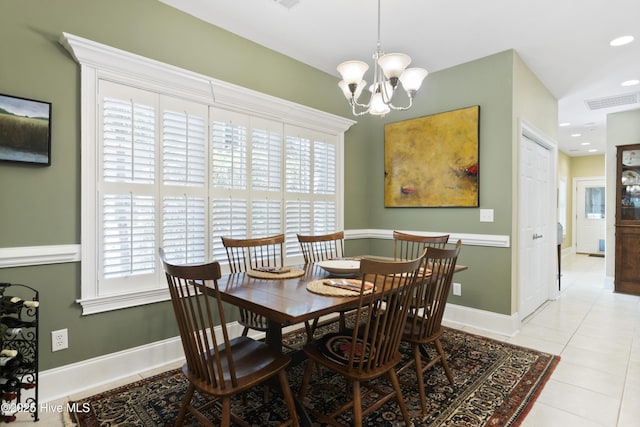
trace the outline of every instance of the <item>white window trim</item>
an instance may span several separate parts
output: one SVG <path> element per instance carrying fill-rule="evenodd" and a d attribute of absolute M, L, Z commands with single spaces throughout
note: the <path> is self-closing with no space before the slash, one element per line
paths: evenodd
<path fill-rule="evenodd" d="M 97 85 L 100 78 L 197 101 L 220 108 L 251 114 L 335 135 L 338 139 L 338 153 L 344 152 L 344 133 L 356 122 L 351 120 L 215 79 L 158 61 L 153 60 L 63 32 L 58 40 L 80 65 L 81 81 L 80 93 L 82 162 L 81 167 L 81 298 L 76 301 L 82 305 L 84 315 L 167 300 L 169 296 L 165 289 L 114 295 L 101 295 L 97 282 L 97 259 L 98 253 L 95 221 L 97 210 L 94 198 L 85 195 L 95 194 L 98 173 L 97 128 L 95 121 L 97 110 Z M 337 187 L 339 204 L 337 213 L 339 226 L 343 228 L 343 191 L 344 159 L 341 153 L 338 158 L 337 170 L 340 177 Z"/>

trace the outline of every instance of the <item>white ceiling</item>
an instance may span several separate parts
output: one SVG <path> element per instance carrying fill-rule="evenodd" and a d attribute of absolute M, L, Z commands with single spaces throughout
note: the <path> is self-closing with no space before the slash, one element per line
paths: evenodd
<path fill-rule="evenodd" d="M 640 79 L 640 0 L 381 0 L 381 41 L 384 52 L 401 52 L 409 54 L 413 59 L 412 66 L 419 66 L 433 72 L 510 49 L 515 49 L 528 66 L 559 101 L 559 123 L 570 122 L 571 126 L 559 128 L 558 143 L 561 150 L 571 156 L 603 154 L 605 150 L 606 117 L 608 113 L 640 108 L 640 86 L 622 87 L 623 80 Z M 376 48 L 377 36 L 377 2 L 373 0 L 160 0 L 166 4 L 319 69 L 339 77 L 335 66 L 344 60 L 359 59 L 372 65 L 371 57 Z M 633 95 L 637 100 L 621 106 L 591 109 L 585 101 L 621 96 Z M 636 41 L 623 47 L 610 47 L 609 41 L 623 35 L 633 35 Z M 343 96 L 336 85 L 336 97 Z"/>

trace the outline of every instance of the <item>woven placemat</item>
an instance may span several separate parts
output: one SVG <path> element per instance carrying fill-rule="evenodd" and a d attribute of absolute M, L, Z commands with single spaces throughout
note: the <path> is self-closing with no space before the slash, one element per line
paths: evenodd
<path fill-rule="evenodd" d="M 256 278 L 269 279 L 282 279 L 293 278 L 301 276 L 305 274 L 305 270 L 298 268 L 289 268 L 289 272 L 277 273 L 266 272 L 253 270 L 248 270 L 247 273 L 248 276 Z"/>
<path fill-rule="evenodd" d="M 354 291 L 324 284 L 327 279 L 323 279 L 319 280 L 315 280 L 307 283 L 306 287 L 308 291 L 318 294 L 328 296 L 351 296 L 355 297 L 360 295 L 359 292 Z M 359 286 L 362 282 L 361 279 L 342 279 Z M 370 294 L 373 290 L 373 284 L 369 282 L 365 282 L 371 285 L 371 289 L 365 291 L 364 294 Z"/>

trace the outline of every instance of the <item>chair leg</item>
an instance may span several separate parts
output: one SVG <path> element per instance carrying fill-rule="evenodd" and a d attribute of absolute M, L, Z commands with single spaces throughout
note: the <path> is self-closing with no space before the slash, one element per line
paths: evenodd
<path fill-rule="evenodd" d="M 440 356 L 440 359 L 444 369 L 447 377 L 451 385 L 454 386 L 454 381 L 452 373 L 450 369 L 446 360 L 445 354 L 439 339 L 436 339 L 434 342 L 437 350 Z"/>
<path fill-rule="evenodd" d="M 310 359 L 308 361 L 307 359 L 305 370 L 300 388 L 298 395 L 300 399 L 303 399 L 306 393 L 306 391 L 310 382 L 311 377 L 313 369 L 314 362 Z"/>
<path fill-rule="evenodd" d="M 400 408 L 402 416 L 404 421 L 407 426 L 411 425 L 407 409 L 400 387 L 399 381 L 395 371 L 392 369 L 388 372 L 394 389 L 396 394 L 396 399 Z"/>
<path fill-rule="evenodd" d="M 355 427 L 362 427 L 362 404 L 360 390 L 360 385 L 359 381 L 353 381 L 351 386 L 353 393 L 353 412 L 352 425 Z"/>
<path fill-rule="evenodd" d="M 249 327 L 244 326 L 246 327 L 243 328 L 242 335 L 242 336 L 246 336 L 248 335 Z"/>
<path fill-rule="evenodd" d="M 417 345 L 413 345 L 414 360 L 418 386 L 418 389 L 421 401 L 422 413 L 426 415 L 427 411 L 426 397 L 426 393 L 424 387 L 424 372 L 422 362 L 422 358 L 419 346 Z"/>
<path fill-rule="evenodd" d="M 228 396 L 222 399 L 222 401 L 221 424 L 222 427 L 227 427 L 231 425 L 231 400 Z"/>
<path fill-rule="evenodd" d="M 287 405 L 290 416 L 291 421 L 292 421 L 291 425 L 295 427 L 299 427 L 299 424 L 293 396 L 284 370 L 279 371 L 279 378 L 283 396 Z"/>
<path fill-rule="evenodd" d="M 175 421 L 174 426 L 178 427 L 183 425 L 184 419 L 186 414 L 187 408 L 193 396 L 196 387 L 192 384 L 190 382 L 187 391 L 182 401 L 179 413 Z"/>

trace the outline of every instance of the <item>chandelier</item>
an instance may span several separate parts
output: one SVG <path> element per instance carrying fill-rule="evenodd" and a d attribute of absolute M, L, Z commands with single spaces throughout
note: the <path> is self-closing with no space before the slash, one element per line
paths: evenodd
<path fill-rule="evenodd" d="M 380 0 L 378 0 L 378 35 L 377 48 L 373 56 L 374 62 L 374 69 L 373 82 L 368 88 L 371 93 L 368 104 L 362 104 L 357 101 L 366 85 L 366 81 L 362 79 L 369 68 L 368 64 L 362 61 L 353 60 L 344 62 L 337 66 L 337 70 L 343 78 L 338 84 L 349 103 L 355 116 L 361 116 L 367 114 L 383 116 L 392 110 L 406 110 L 411 108 L 414 96 L 429 72 L 422 68 L 406 68 L 411 63 L 411 59 L 408 55 L 401 53 L 384 53 L 381 48 L 380 35 Z M 394 95 L 399 86 L 403 86 L 408 98 L 408 105 L 400 107 L 396 106 L 392 103 Z"/>

